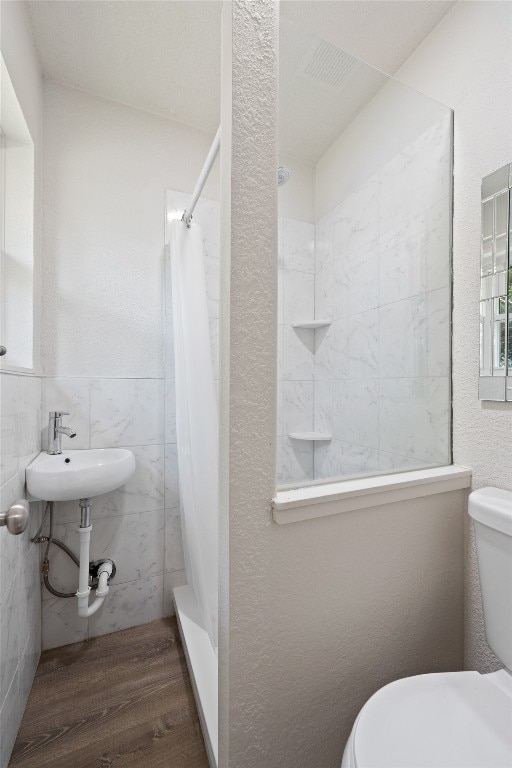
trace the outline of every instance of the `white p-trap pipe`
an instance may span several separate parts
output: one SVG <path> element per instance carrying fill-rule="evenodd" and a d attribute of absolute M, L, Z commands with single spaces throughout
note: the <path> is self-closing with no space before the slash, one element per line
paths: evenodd
<path fill-rule="evenodd" d="M 80 546 L 79 587 L 76 594 L 78 602 L 78 613 L 81 618 L 87 618 L 93 615 L 102 605 L 108 593 L 109 589 L 108 580 L 112 573 L 112 563 L 108 561 L 101 563 L 98 569 L 99 582 L 96 591 L 96 598 L 90 606 L 89 603 L 89 596 L 91 589 L 89 585 L 89 565 L 90 539 L 92 528 L 92 524 L 87 527 L 80 527 L 79 531 L 80 539 Z"/>

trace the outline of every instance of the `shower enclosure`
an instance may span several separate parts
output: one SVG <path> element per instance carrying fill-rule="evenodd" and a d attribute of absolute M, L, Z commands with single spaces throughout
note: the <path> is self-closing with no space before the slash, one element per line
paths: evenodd
<path fill-rule="evenodd" d="M 452 158 L 452 111 L 345 53 L 341 49 L 280 18 L 280 162 L 291 170 L 289 181 L 279 189 L 279 273 L 277 485 L 289 487 L 383 473 L 412 470 L 451 463 L 450 427 L 451 423 L 450 369 Z"/>
<path fill-rule="evenodd" d="M 173 588 L 176 610 L 211 765 L 217 765 L 218 719 L 217 708 L 218 566 L 218 401 L 219 263 L 219 203 L 200 197 L 189 225 L 182 218 L 185 210 L 190 211 L 194 196 L 168 189 L 166 197 L 165 326 L 165 414 L 168 450 L 178 450 L 179 500 L 166 488 L 166 508 L 179 506 L 187 585 Z"/>

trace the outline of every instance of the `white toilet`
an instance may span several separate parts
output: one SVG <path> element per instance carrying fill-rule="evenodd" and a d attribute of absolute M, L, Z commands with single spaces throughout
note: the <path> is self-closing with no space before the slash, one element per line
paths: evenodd
<path fill-rule="evenodd" d="M 344 751 L 342 768 L 512 768 L 512 492 L 486 487 L 469 496 L 469 514 L 474 519 L 486 635 L 489 646 L 506 667 L 489 675 L 472 671 L 421 675 L 403 679 L 385 686 L 372 696 L 359 713 Z"/>

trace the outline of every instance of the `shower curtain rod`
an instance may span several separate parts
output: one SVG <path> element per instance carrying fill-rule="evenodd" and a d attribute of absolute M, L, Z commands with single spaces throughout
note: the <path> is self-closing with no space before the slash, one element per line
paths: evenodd
<path fill-rule="evenodd" d="M 211 170 L 220 148 L 221 126 L 219 126 L 198 180 L 194 189 L 189 207 L 184 212 L 182 219 L 189 228 L 192 219 L 193 213 L 204 186 Z"/>

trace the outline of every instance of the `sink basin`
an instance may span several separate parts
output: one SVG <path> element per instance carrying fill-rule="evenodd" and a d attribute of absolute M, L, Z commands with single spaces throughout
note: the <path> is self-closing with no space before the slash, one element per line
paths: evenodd
<path fill-rule="evenodd" d="M 116 489 L 121 486 L 133 475 L 135 468 L 135 459 L 133 453 L 127 449 L 109 448 L 107 449 L 69 450 L 57 455 L 42 453 L 30 464 L 26 471 L 26 482 L 29 493 L 36 499 L 47 501 L 64 501 L 97 496 Z"/>

